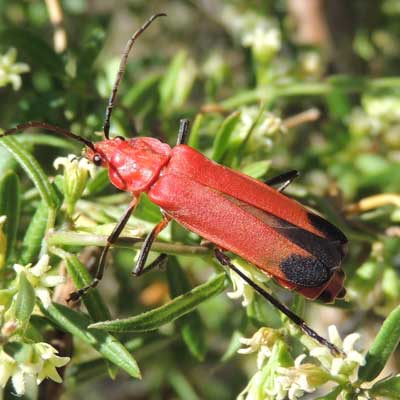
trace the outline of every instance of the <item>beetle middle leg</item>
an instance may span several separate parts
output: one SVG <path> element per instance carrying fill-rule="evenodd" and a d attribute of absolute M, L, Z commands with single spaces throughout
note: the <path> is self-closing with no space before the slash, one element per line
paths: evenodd
<path fill-rule="evenodd" d="M 265 180 L 265 183 L 270 186 L 281 185 L 276 188 L 279 192 L 283 192 L 288 185 L 296 178 L 300 175 L 298 171 L 296 170 L 291 170 L 287 172 L 271 178 Z"/>
<path fill-rule="evenodd" d="M 181 119 L 179 129 L 177 141 L 177 145 L 186 144 L 187 144 L 189 137 L 190 134 L 189 127 L 190 122 L 189 119 Z"/>
<path fill-rule="evenodd" d="M 147 236 L 144 241 L 139 254 L 138 259 L 134 268 L 132 272 L 135 276 L 139 276 L 143 273 L 155 268 L 161 265 L 166 261 L 167 255 L 163 253 L 158 256 L 154 261 L 145 268 L 145 264 L 147 259 L 153 243 L 158 234 L 167 226 L 171 219 L 165 214 L 163 214 L 163 218 L 153 229 Z"/>
<path fill-rule="evenodd" d="M 130 217 L 135 208 L 137 204 L 137 200 L 138 199 L 134 198 L 114 228 L 114 229 L 110 235 L 107 239 L 107 242 L 101 254 L 100 259 L 95 276 L 90 284 L 76 291 L 71 293 L 67 301 L 77 301 L 89 290 L 96 287 L 101 280 L 103 276 L 105 268 L 106 262 L 106 258 L 110 248 L 117 240 Z"/>
<path fill-rule="evenodd" d="M 342 353 L 335 345 L 319 335 L 305 323 L 305 321 L 293 312 L 260 286 L 255 283 L 252 279 L 247 276 L 231 262 L 230 257 L 226 255 L 223 251 L 219 249 L 214 250 L 217 259 L 223 266 L 227 266 L 240 276 L 243 280 L 280 311 L 284 314 L 302 330 L 302 331 L 322 345 L 326 346 L 335 356 L 342 354 Z"/>

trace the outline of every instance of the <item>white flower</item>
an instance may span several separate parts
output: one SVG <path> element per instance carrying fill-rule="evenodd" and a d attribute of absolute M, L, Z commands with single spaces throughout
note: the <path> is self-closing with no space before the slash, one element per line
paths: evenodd
<path fill-rule="evenodd" d="M 18 90 L 21 86 L 22 81 L 20 75 L 20 74 L 28 72 L 30 69 L 28 65 L 24 63 L 16 63 L 17 51 L 15 48 L 10 48 L 5 55 L 0 56 L 0 87 L 3 87 L 10 83 L 12 84 L 14 90 Z"/>
<path fill-rule="evenodd" d="M 53 347 L 50 344 L 42 342 L 35 345 L 35 349 L 39 354 L 42 361 L 42 365 L 37 377 L 37 384 L 40 384 L 45 378 L 49 378 L 57 383 L 61 383 L 62 379 L 56 369 L 57 368 L 65 366 L 71 359 L 68 357 L 61 357 L 57 355 L 58 351 Z"/>
<path fill-rule="evenodd" d="M 62 165 L 64 168 L 64 193 L 67 206 L 67 211 L 69 215 L 72 215 L 76 203 L 81 196 L 85 188 L 89 175 L 93 177 L 95 173 L 95 167 L 93 163 L 82 157 L 79 158 L 71 154 L 66 157 L 60 157 L 55 160 L 53 164 L 56 170 Z"/>
<path fill-rule="evenodd" d="M 0 353 L 0 387 L 4 388 L 7 382 L 14 372 L 16 367 L 16 361 L 3 350 L 1 350 Z"/>
<path fill-rule="evenodd" d="M 290 400 L 294 400 L 303 396 L 305 392 L 310 393 L 315 391 L 320 386 L 327 382 L 330 378 L 329 374 L 322 368 L 312 363 L 302 363 L 306 355 L 303 354 L 296 358 L 293 367 L 285 368 L 279 367 L 277 372 L 281 375 L 276 378 L 278 390 L 282 391 L 282 387 L 287 391 L 287 395 Z"/>
<path fill-rule="evenodd" d="M 243 296 L 242 305 L 244 308 L 251 304 L 254 298 L 255 293 L 253 288 L 246 283 L 236 272 L 230 269 L 230 276 L 234 290 L 233 292 L 228 292 L 227 296 L 232 299 L 237 299 Z M 267 276 L 258 272 L 255 268 L 241 260 L 233 260 L 232 262 L 241 272 L 254 281 L 255 281 L 260 285 L 263 285 L 259 281 L 264 282 L 270 279 Z"/>
<path fill-rule="evenodd" d="M 266 111 L 260 115 L 260 109 L 255 106 L 247 107 L 242 108 L 240 116 L 240 122 L 238 130 L 238 136 L 241 138 L 245 138 L 249 133 L 250 129 L 254 129 L 251 136 L 252 140 L 259 144 L 260 143 L 268 147 L 271 147 L 273 143 L 271 139 L 274 136 L 278 134 L 285 133 L 287 130 L 281 118 L 270 112 Z"/>
<path fill-rule="evenodd" d="M 36 295 L 40 300 L 46 309 L 51 303 L 50 291 L 49 288 L 56 286 L 65 282 L 65 277 L 58 275 L 51 274 L 47 272 L 52 268 L 49 264 L 49 255 L 43 255 L 37 263 L 37 264 L 32 267 L 32 263 L 25 266 L 23 266 L 15 263 L 13 267 L 17 274 L 24 272 L 27 278 L 33 287 Z"/>
<path fill-rule="evenodd" d="M 263 24 L 255 27 L 255 29 L 247 33 L 243 37 L 242 42 L 243 46 L 252 48 L 256 56 L 267 59 L 280 50 L 281 46 L 281 34 L 280 30 L 276 27 L 268 24 Z"/>
<path fill-rule="evenodd" d="M 329 339 L 335 346 L 344 352 L 345 356 L 334 356 L 326 346 L 318 346 L 310 350 L 310 355 L 317 358 L 321 363 L 323 367 L 330 371 L 332 376 L 345 375 L 352 383 L 357 379 L 358 369 L 361 366 L 365 364 L 365 357 L 360 353 L 354 349 L 354 344 L 361 336 L 357 333 L 353 333 L 349 335 L 342 341 L 335 325 L 332 325 L 328 327 Z"/>
<path fill-rule="evenodd" d="M 278 330 L 270 328 L 264 327 L 258 330 L 251 338 L 241 338 L 239 342 L 250 347 L 238 349 L 238 353 L 243 354 L 248 354 L 256 352 L 258 353 L 257 358 L 257 365 L 258 369 L 261 369 L 263 365 L 265 359 L 270 357 L 272 353 L 272 348 L 275 343 L 281 336 Z"/>

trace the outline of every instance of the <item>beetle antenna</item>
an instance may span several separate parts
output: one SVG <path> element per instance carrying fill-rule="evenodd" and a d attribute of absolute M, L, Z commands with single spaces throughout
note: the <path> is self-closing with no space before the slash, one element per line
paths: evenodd
<path fill-rule="evenodd" d="M 119 85 L 125 71 L 126 66 L 129 53 L 133 45 L 136 40 L 151 24 L 155 19 L 162 16 L 168 15 L 164 13 L 159 13 L 152 16 L 145 22 L 143 26 L 136 31 L 129 40 L 126 45 L 122 55 L 120 63 L 119 68 L 115 82 L 113 86 L 112 92 L 109 98 L 108 105 L 106 110 L 104 123 L 103 128 L 105 138 L 109 139 L 110 120 L 112 111 L 115 104 L 115 102 Z"/>
<path fill-rule="evenodd" d="M 30 121 L 26 123 L 20 124 L 13 128 L 5 130 L 4 132 L 0 133 L 0 138 L 4 136 L 12 135 L 23 131 L 30 128 L 40 128 L 65 136 L 69 137 L 82 143 L 86 146 L 95 151 L 94 144 L 90 141 L 67 130 L 60 127 L 43 122 L 37 121 Z"/>

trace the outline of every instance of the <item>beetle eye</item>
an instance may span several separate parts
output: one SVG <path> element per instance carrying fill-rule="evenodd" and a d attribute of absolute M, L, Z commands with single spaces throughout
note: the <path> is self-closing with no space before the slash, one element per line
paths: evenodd
<path fill-rule="evenodd" d="M 102 158 L 99 156 L 101 155 L 95 154 L 93 158 L 93 163 L 97 166 L 101 166 L 102 164 Z"/>

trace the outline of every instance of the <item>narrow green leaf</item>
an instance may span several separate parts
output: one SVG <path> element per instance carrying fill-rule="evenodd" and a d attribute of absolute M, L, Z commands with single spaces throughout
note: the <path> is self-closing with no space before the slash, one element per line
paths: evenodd
<path fill-rule="evenodd" d="M 0 144 L 6 148 L 15 158 L 36 186 L 43 200 L 49 208 L 55 209 L 59 206 L 59 201 L 58 197 L 44 172 L 34 157 L 22 147 L 14 137 L 4 137 L 0 139 Z"/>
<path fill-rule="evenodd" d="M 176 323 L 180 331 L 184 341 L 191 354 L 200 361 L 204 360 L 206 349 L 204 327 L 203 323 L 197 310 L 195 310 L 184 317 L 178 319 Z M 169 257 L 168 261 L 167 278 L 169 283 L 170 293 L 172 298 L 176 298 L 178 296 L 187 292 L 191 289 L 190 285 L 185 275 L 176 258 L 177 257 Z"/>
<path fill-rule="evenodd" d="M 199 146 L 200 128 L 204 119 L 204 115 L 202 114 L 197 114 L 193 122 L 193 124 L 190 133 L 188 144 L 191 147 L 198 149 Z"/>
<path fill-rule="evenodd" d="M 65 260 L 69 276 L 71 277 L 74 283 L 75 287 L 79 289 L 90 284 L 92 280 L 92 276 L 86 268 L 76 256 L 62 250 L 58 249 L 55 253 L 62 257 Z M 94 288 L 87 293 L 83 298 L 83 301 L 89 314 L 93 321 L 100 321 L 111 318 L 111 315 L 98 290 Z M 115 365 L 107 362 L 107 369 L 111 378 L 114 379 L 118 371 Z"/>
<path fill-rule="evenodd" d="M 259 179 L 265 176 L 265 175 L 268 171 L 271 164 L 271 161 L 267 160 L 262 160 L 264 161 L 260 161 L 249 164 L 244 167 L 242 171 L 243 173 L 252 177 L 256 179 Z"/>
<path fill-rule="evenodd" d="M 139 106 L 147 100 L 149 96 L 154 94 L 161 77 L 159 74 L 155 74 L 142 80 L 130 88 L 122 100 L 122 104 L 126 107 L 132 110 L 135 110 L 135 114 L 137 114 L 138 110 L 137 106 Z"/>
<path fill-rule="evenodd" d="M 108 333 L 103 331 L 89 329 L 88 327 L 91 321 L 87 316 L 59 304 L 54 303 L 47 309 L 42 308 L 42 312 L 50 319 L 61 329 L 70 333 L 75 337 L 90 345 L 107 359 L 128 373 L 132 377 L 137 378 L 141 377 L 139 368 L 135 360 L 128 351 L 115 337 Z"/>
<path fill-rule="evenodd" d="M 222 160 L 223 156 L 229 145 L 230 138 L 232 134 L 234 129 L 240 118 L 240 112 L 234 112 L 227 117 L 222 123 L 216 134 L 215 139 L 213 143 L 212 155 L 211 157 L 214 161 L 219 162 Z"/>
<path fill-rule="evenodd" d="M 167 376 L 168 381 L 178 395 L 180 399 L 191 400 L 200 400 L 191 384 L 187 379 L 179 370 L 173 369 Z"/>
<path fill-rule="evenodd" d="M 386 399 L 390 398 L 391 399 L 400 399 L 400 375 L 389 377 L 383 380 L 376 382 L 373 386 L 369 391 L 369 393 L 375 396 L 382 396 Z"/>
<path fill-rule="evenodd" d="M 398 345 L 400 340 L 400 306 L 399 306 L 391 312 L 382 325 L 380 330 L 374 340 L 366 356 L 366 364 L 360 368 L 359 374 L 359 378 L 364 381 L 370 381 L 377 377 L 384 367 L 392 353 L 394 352 Z"/>
<path fill-rule="evenodd" d="M 171 62 L 159 86 L 160 94 L 160 103 L 161 111 L 164 113 L 171 111 L 174 105 L 175 92 L 179 84 L 178 79 L 180 72 L 184 66 L 184 65 L 187 60 L 187 55 L 186 51 L 181 51 L 176 54 L 174 58 Z"/>
<path fill-rule="evenodd" d="M 106 360 L 102 358 L 95 358 L 95 359 L 79 363 L 74 364 L 68 369 L 66 378 L 68 383 L 68 385 L 72 385 L 76 387 L 81 385 L 81 384 L 93 379 L 98 379 L 103 376 L 107 375 L 107 371 L 108 367 Z M 124 344 L 128 351 L 132 352 L 135 351 L 143 346 L 144 342 L 143 338 L 136 338 Z"/>
<path fill-rule="evenodd" d="M 5 224 L 4 231 L 7 238 L 7 242 L 6 259 L 10 261 L 14 257 L 16 244 L 17 233 L 19 224 L 21 203 L 21 194 L 19 178 L 13 171 L 9 171 L 0 179 L 0 215 L 6 215 L 7 219 Z"/>
<path fill-rule="evenodd" d="M 221 273 L 207 282 L 193 289 L 189 292 L 183 295 L 177 297 L 168 303 L 158 308 L 141 314 L 136 316 L 124 319 L 100 322 L 91 325 L 90 328 L 102 329 L 115 332 L 143 332 L 157 329 L 167 323 L 172 322 L 184 315 L 192 311 L 200 304 L 210 298 L 222 292 L 227 285 L 225 274 Z"/>
<path fill-rule="evenodd" d="M 45 134 L 33 133 L 35 134 L 24 133 L 24 135 L 16 136 L 16 140 L 24 144 L 32 144 L 36 145 L 36 144 L 59 148 L 66 150 L 75 151 L 78 149 L 76 143 L 64 138 Z"/>
<path fill-rule="evenodd" d="M 76 256 L 62 250 L 54 251 L 54 252 L 59 255 L 65 260 L 69 276 L 72 278 L 75 286 L 79 289 L 90 284 L 92 280 L 92 278 L 89 272 Z M 93 321 L 102 321 L 111 317 L 111 315 L 106 305 L 102 299 L 97 289 L 92 289 L 82 298 L 89 314 Z"/>
<path fill-rule="evenodd" d="M 101 169 L 95 176 L 93 179 L 89 180 L 86 188 L 90 195 L 93 195 L 101 192 L 110 185 L 110 183 L 108 175 L 108 170 L 106 169 Z"/>
<path fill-rule="evenodd" d="M 237 351 L 241 348 L 242 345 L 240 340 L 243 336 L 243 335 L 240 331 L 236 330 L 235 330 L 232 335 L 230 342 L 224 354 L 222 355 L 221 359 L 222 363 L 227 361 L 236 355 L 237 355 Z"/>
<path fill-rule="evenodd" d="M 34 289 L 29 281 L 26 277 L 24 272 L 19 273 L 19 279 L 18 292 L 15 305 L 15 317 L 19 323 L 22 332 L 24 332 L 29 322 L 30 317 L 33 311 L 35 304 L 35 294 Z"/>
<path fill-rule="evenodd" d="M 34 215 L 29 224 L 23 240 L 22 248 L 21 263 L 26 264 L 31 261 L 35 259 L 38 255 L 47 230 L 47 225 L 49 213 L 49 209 L 47 205 L 42 201 L 37 208 Z"/>

